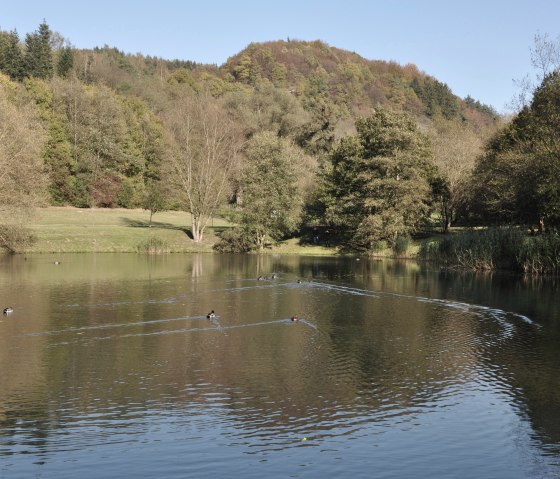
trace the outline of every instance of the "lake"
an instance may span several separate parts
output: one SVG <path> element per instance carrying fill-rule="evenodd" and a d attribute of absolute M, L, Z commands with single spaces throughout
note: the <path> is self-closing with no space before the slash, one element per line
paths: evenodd
<path fill-rule="evenodd" d="M 436 266 L 365 259 L 242 255 L 199 255 L 73 254 L 0 257 L 0 308 L 11 306 L 15 312 L 0 317 L 0 478 L 205 478 L 319 477 L 386 478 L 560 478 L 560 300 L 558 280 L 442 272 Z M 217 317 L 205 317 L 213 309 Z"/>

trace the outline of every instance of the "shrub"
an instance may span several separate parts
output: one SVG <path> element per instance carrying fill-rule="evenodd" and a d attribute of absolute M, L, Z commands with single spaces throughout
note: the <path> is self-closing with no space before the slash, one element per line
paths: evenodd
<path fill-rule="evenodd" d="M 400 236 L 397 236 L 395 241 L 392 246 L 392 249 L 395 255 L 400 256 L 405 254 L 410 244 L 410 238 L 407 236 L 398 235 Z"/>
<path fill-rule="evenodd" d="M 15 253 L 35 243 L 37 239 L 28 229 L 20 225 L 0 225 L 0 246 L 11 253 Z"/>
<path fill-rule="evenodd" d="M 372 253 L 379 253 L 381 252 L 387 248 L 387 242 L 384 240 L 376 240 L 371 242 L 370 248 L 369 248 Z"/>
<path fill-rule="evenodd" d="M 247 231 L 241 228 L 235 228 L 223 231 L 220 235 L 220 241 L 212 247 L 217 251 L 223 253 L 241 253 L 248 252 L 256 248 L 255 242 L 251 240 Z"/>
<path fill-rule="evenodd" d="M 137 246 L 137 250 L 139 253 L 152 254 L 164 254 L 170 252 L 170 248 L 168 243 L 166 240 L 153 236 L 141 242 Z"/>

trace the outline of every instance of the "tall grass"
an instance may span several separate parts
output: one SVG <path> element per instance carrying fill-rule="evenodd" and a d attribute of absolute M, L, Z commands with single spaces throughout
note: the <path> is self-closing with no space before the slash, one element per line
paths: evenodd
<path fill-rule="evenodd" d="M 524 244 L 518 255 L 518 261 L 520 269 L 524 272 L 529 274 L 560 273 L 560 236 L 557 234 L 548 234 L 532 238 Z"/>
<path fill-rule="evenodd" d="M 410 238 L 407 236 L 398 235 L 396 238 L 392 246 L 392 250 L 395 256 L 399 257 L 405 255 L 410 245 Z"/>
<path fill-rule="evenodd" d="M 450 267 L 454 267 L 473 270 L 485 270 L 506 269 L 520 271 L 531 274 L 560 273 L 560 237 L 555 234 L 549 234 L 536 237 L 529 237 L 519 230 L 512 228 L 500 228 L 480 231 L 470 231 L 458 233 L 424 243 L 420 248 L 419 255 L 421 259 L 439 261 Z"/>

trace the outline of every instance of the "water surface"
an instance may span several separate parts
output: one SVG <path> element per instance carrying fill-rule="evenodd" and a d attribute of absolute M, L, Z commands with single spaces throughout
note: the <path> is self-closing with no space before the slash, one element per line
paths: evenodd
<path fill-rule="evenodd" d="M 0 307 L 14 306 L 14 313 L 0 318 L 0 477 L 98 478 L 103 477 L 217 477 L 536 478 L 560 477 L 560 337 L 558 288 L 554 280 L 529 280 L 507 275 L 482 276 L 444 273 L 435 268 L 406 263 L 330 258 L 216 255 L 75 255 L 54 258 L 48 255 L 5 257 L 0 260 Z M 207 320 L 206 313 L 214 308 L 218 317 Z"/>

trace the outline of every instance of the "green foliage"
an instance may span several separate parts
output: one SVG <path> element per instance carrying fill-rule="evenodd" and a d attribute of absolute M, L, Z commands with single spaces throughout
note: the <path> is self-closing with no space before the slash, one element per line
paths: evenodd
<path fill-rule="evenodd" d="M 517 260 L 520 268 L 524 273 L 533 274 L 556 274 L 560 273 L 560 236 L 555 232 L 549 234 L 541 235 L 531 238 L 523 244 L 523 246 L 517 255 Z"/>
<path fill-rule="evenodd" d="M 492 229 L 480 231 L 470 231 L 444 236 L 443 238 L 422 244 L 419 253 L 420 258 L 427 260 L 433 260 L 442 262 L 449 266 L 475 270 L 490 270 L 502 268 L 507 269 L 518 269 L 517 257 L 524 248 L 524 235 L 518 229 L 508 228 Z"/>
<path fill-rule="evenodd" d="M 140 253 L 151 254 L 163 254 L 170 253 L 171 249 L 168 242 L 164 239 L 155 236 L 150 236 L 147 240 L 139 242 L 136 249 Z"/>
<path fill-rule="evenodd" d="M 560 72 L 555 72 L 545 78 L 535 93 L 531 104 L 520 112 L 507 127 L 495 135 L 488 144 L 485 153 L 478 161 L 473 174 L 472 187 L 472 208 L 476 219 L 489 223 L 512 222 L 531 225 L 539 225 L 541 230 L 546 226 L 560 226 L 560 189 L 558 185 L 560 174 L 560 143 L 557 138 L 560 127 Z"/>
<path fill-rule="evenodd" d="M 415 231 L 430 211 L 431 189 L 430 183 L 434 174 L 434 167 L 431 160 L 428 140 L 417 128 L 413 120 L 407 115 L 379 109 L 372 115 L 356 122 L 357 136 L 344 138 L 331 155 L 331 167 L 326 172 L 323 200 L 325 204 L 326 218 L 355 249 L 370 249 L 373 241 L 384 240 L 393 243 L 398 235 L 406 235 Z"/>
<path fill-rule="evenodd" d="M 219 242 L 215 243 L 213 249 L 221 253 L 246 253 L 255 249 L 257 245 L 252 237 L 251 232 L 243 228 L 226 229 L 219 235 L 220 239 Z"/>
<path fill-rule="evenodd" d="M 410 237 L 401 235 L 397 236 L 392 246 L 393 251 L 396 256 L 400 256 L 404 255 L 407 251 L 409 247 L 410 243 Z"/>
<path fill-rule="evenodd" d="M 16 30 L 9 32 L 0 32 L 0 71 L 8 75 L 13 80 L 21 80 L 24 76 L 24 68 L 23 53 L 20 44 L 19 36 Z"/>
<path fill-rule="evenodd" d="M 25 71 L 26 76 L 44 79 L 51 78 L 53 74 L 53 56 L 51 44 L 51 39 L 52 33 L 48 25 L 44 21 L 39 26 L 37 31 L 26 34 L 25 44 L 26 46 L 24 59 Z"/>
<path fill-rule="evenodd" d="M 498 119 L 499 115 L 495 109 L 491 106 L 480 102 L 480 101 L 476 100 L 469 95 L 464 99 L 465 104 L 470 107 L 482 113 L 483 114 L 488 116 L 494 120 Z"/>
<path fill-rule="evenodd" d="M 302 192 L 298 184 L 298 163 L 302 165 L 303 155 L 301 151 L 284 140 L 269 132 L 264 132 L 254 136 L 247 146 L 246 152 L 247 160 L 243 169 L 240 182 L 243 201 L 243 209 L 241 215 L 241 223 L 246 231 L 251 231 L 259 248 L 263 248 L 267 239 L 278 240 L 295 230 L 300 221 L 303 199 Z"/>
<path fill-rule="evenodd" d="M 68 46 L 61 49 L 58 54 L 58 58 L 56 66 L 56 71 L 59 76 L 66 78 L 72 69 L 74 64 L 74 56 L 73 49 Z"/>
<path fill-rule="evenodd" d="M 142 200 L 142 207 L 150 212 L 150 226 L 151 224 L 153 215 L 165 209 L 167 205 L 166 193 L 160 181 L 152 180 L 147 183 Z"/>
<path fill-rule="evenodd" d="M 447 85 L 439 81 L 430 77 L 414 78 L 411 84 L 412 88 L 425 106 L 427 114 L 431 117 L 442 115 L 448 119 L 453 119 L 460 115 L 460 109 L 457 97 L 451 91 Z"/>

